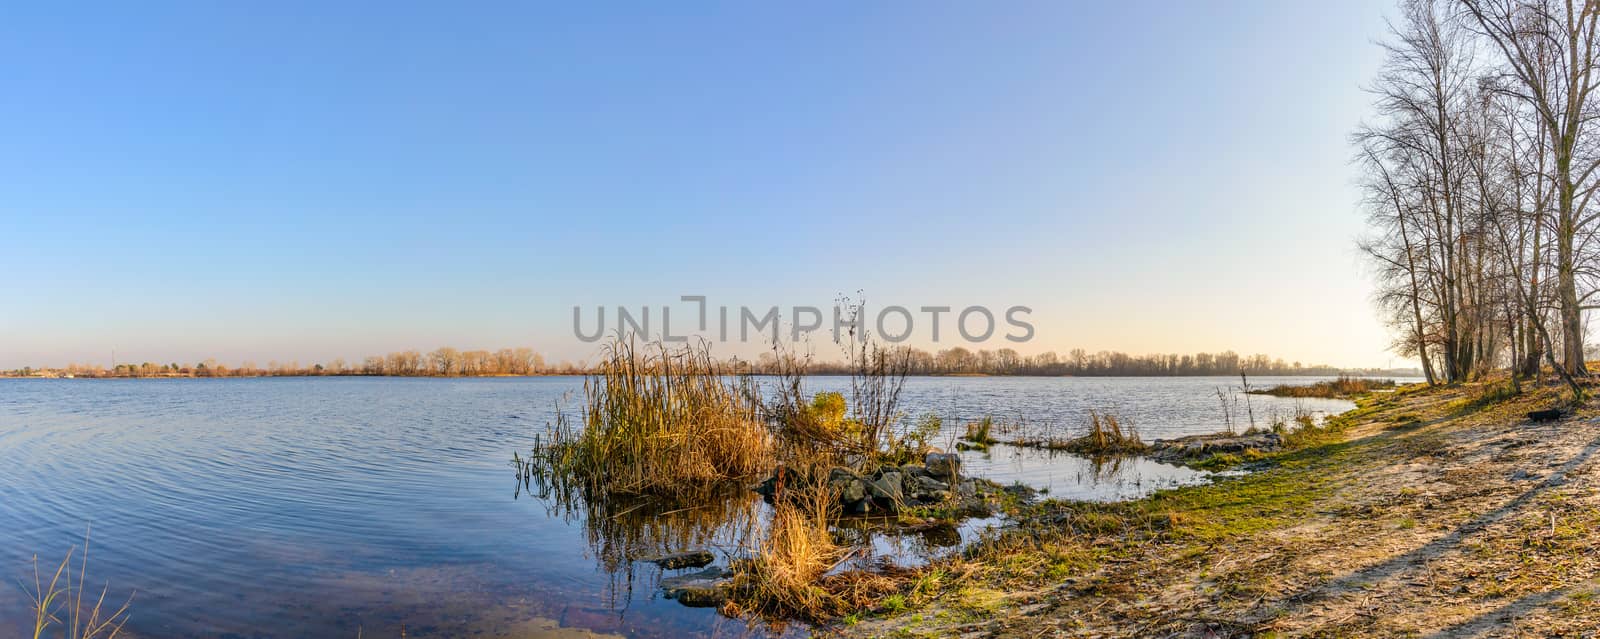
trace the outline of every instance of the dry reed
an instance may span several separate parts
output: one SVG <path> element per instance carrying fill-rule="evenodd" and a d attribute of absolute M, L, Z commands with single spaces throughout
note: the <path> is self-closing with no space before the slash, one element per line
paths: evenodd
<path fill-rule="evenodd" d="M 530 472 L 545 481 L 578 485 L 591 496 L 601 494 L 689 497 L 726 482 L 747 482 L 772 469 L 774 441 L 760 415 L 760 403 L 754 392 L 728 381 L 705 343 L 673 350 L 661 345 L 646 346 L 641 353 L 631 342 L 616 342 L 607 347 L 605 359 L 585 382 L 584 422 L 581 428 L 572 428 L 563 415 L 527 461 Z"/>
<path fill-rule="evenodd" d="M 1137 429 L 1131 421 L 1119 418 L 1113 413 L 1089 410 L 1089 431 L 1082 436 L 1064 443 L 1059 448 L 1078 453 L 1094 455 L 1119 454 L 1130 454 L 1142 452 L 1148 449 L 1148 445 L 1143 442 Z"/>

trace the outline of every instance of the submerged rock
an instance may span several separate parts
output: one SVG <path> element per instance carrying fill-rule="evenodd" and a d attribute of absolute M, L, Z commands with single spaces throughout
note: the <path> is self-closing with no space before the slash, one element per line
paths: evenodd
<path fill-rule="evenodd" d="M 693 550 L 642 559 L 666 569 L 697 568 L 708 565 L 714 561 L 715 557 L 711 552 L 704 550 Z"/>
<path fill-rule="evenodd" d="M 728 571 L 718 567 L 712 567 L 695 573 L 662 579 L 660 585 L 664 595 L 668 599 L 675 600 L 688 607 L 714 607 L 722 605 L 728 599 L 730 579 Z"/>

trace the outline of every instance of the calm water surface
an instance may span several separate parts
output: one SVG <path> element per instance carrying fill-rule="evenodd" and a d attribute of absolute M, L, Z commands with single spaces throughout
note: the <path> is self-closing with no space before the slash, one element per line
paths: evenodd
<path fill-rule="evenodd" d="M 511 450 L 526 450 L 562 399 L 582 391 L 577 378 L 419 379 L 387 378 L 269 378 L 226 380 L 0 380 L 0 636 L 21 636 L 28 602 L 15 580 L 30 579 L 33 555 L 49 570 L 92 524 L 90 578 L 120 600 L 136 589 L 129 629 L 137 637 L 389 637 L 405 626 L 408 636 L 562 636 L 572 628 L 647 637 L 745 635 L 745 625 L 661 599 L 652 584 L 655 568 L 619 560 L 605 542 L 628 547 L 661 532 L 631 528 L 594 535 L 581 513 L 552 512 L 550 503 L 517 491 L 508 463 Z M 908 380 L 903 398 L 906 413 L 943 416 L 951 444 L 962 423 L 987 415 L 1032 428 L 1078 427 L 1089 409 L 1114 410 L 1135 422 L 1147 439 L 1217 431 L 1223 416 L 1213 389 L 1238 383 L 1224 378 L 919 378 Z M 966 453 L 969 473 L 1048 488 L 1052 497 L 1116 500 L 1206 478 L 1203 473 L 1135 459 L 1114 473 L 1080 458 L 999 446 L 988 454 Z M 938 553 L 958 539 L 878 541 L 900 553 Z M 1251 397 L 1259 421 L 1295 411 L 1295 400 Z M 1348 402 L 1302 399 L 1306 411 L 1341 411 Z M 844 390 L 846 378 L 818 378 L 815 389 Z M 1313 378 L 1262 379 L 1251 384 L 1309 383 Z M 634 569 L 632 582 L 602 567 Z M 734 515 L 760 509 L 741 501 Z"/>

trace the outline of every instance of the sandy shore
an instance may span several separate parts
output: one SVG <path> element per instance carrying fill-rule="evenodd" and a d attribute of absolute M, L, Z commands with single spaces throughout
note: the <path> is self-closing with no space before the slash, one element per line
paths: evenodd
<path fill-rule="evenodd" d="M 1347 425 L 1339 440 L 1270 458 L 1256 473 L 1208 486 L 1179 489 L 1120 506 L 1046 502 L 1024 514 L 1023 523 L 950 570 L 954 585 L 909 611 L 868 615 L 839 629 L 847 636 L 1094 637 L 1248 637 L 1297 636 L 1385 637 L 1594 636 L 1600 626 L 1600 409 L 1588 408 L 1553 424 L 1532 424 L 1521 414 L 1556 402 L 1554 386 L 1499 400 L 1487 384 L 1373 395 L 1345 417 Z"/>

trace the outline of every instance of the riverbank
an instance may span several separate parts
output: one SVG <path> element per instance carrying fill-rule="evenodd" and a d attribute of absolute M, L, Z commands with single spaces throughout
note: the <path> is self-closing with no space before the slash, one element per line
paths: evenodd
<path fill-rule="evenodd" d="M 839 629 L 845 636 L 1114 636 L 1270 636 L 1287 635 L 1453 637 L 1503 633 L 1539 636 L 1576 635 L 1600 626 L 1600 501 L 1600 427 L 1593 407 L 1551 424 L 1533 424 L 1522 415 L 1558 401 L 1554 385 L 1504 399 L 1503 383 L 1432 389 L 1414 387 L 1359 398 L 1359 408 L 1339 417 L 1327 441 L 1265 458 L 1249 474 L 1208 485 L 1176 489 L 1124 504 L 1044 502 L 1017 514 L 1018 525 L 998 532 L 941 569 L 951 584 L 909 609 L 861 615 Z"/>

